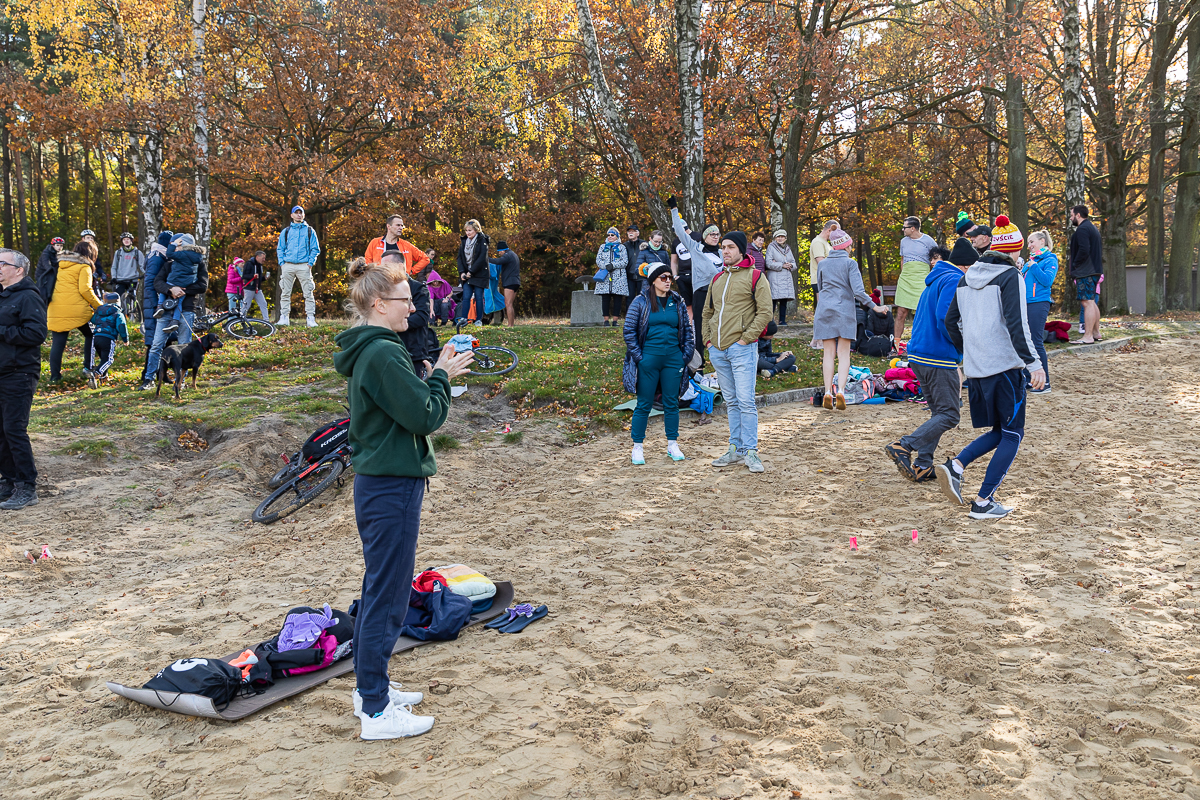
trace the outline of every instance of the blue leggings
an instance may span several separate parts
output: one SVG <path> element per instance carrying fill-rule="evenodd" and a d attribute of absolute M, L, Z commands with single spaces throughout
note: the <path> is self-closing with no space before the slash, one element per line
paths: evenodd
<path fill-rule="evenodd" d="M 637 402 L 631 422 L 631 435 L 633 442 L 641 444 L 644 440 L 649 416 L 656 393 L 661 389 L 664 415 L 665 433 L 668 441 L 678 440 L 679 408 L 678 401 L 684 365 L 682 354 L 678 348 L 673 348 L 671 353 L 644 352 L 642 360 L 638 363 Z"/>
<path fill-rule="evenodd" d="M 994 450 L 995 453 L 988 465 L 983 482 L 978 492 L 978 496 L 990 500 L 1014 461 L 1024 434 L 1023 428 L 1013 429 L 996 426 L 990 431 L 978 437 L 959 453 L 958 459 L 964 468 L 974 461 Z"/>

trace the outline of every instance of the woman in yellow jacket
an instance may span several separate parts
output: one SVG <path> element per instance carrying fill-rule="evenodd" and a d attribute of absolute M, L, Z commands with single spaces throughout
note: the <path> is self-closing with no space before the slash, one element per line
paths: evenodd
<path fill-rule="evenodd" d="M 77 330 L 84 336 L 84 369 L 90 371 L 92 366 L 92 332 L 89 322 L 95 309 L 101 305 L 101 301 L 92 290 L 93 268 L 98 252 L 96 245 L 88 241 L 79 241 L 71 252 L 64 252 L 58 255 L 58 271 L 53 293 L 47 308 L 47 325 L 52 337 L 50 360 L 51 383 L 61 380 L 62 359 L 70 331 Z"/>

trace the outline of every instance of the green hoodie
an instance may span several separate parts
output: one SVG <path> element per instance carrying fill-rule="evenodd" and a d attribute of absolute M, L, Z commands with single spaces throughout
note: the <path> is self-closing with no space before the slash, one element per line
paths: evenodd
<path fill-rule="evenodd" d="M 350 441 L 353 448 L 353 466 L 357 474 L 376 476 L 429 477 L 436 474 L 436 463 L 429 437 L 446 421 L 450 405 L 450 382 L 444 370 L 434 370 L 426 383 L 414 373 L 410 356 L 397 333 L 379 326 L 356 326 L 343 331 L 335 339 L 342 351 L 334 355 L 334 366 L 338 372 L 348 377 L 348 395 L 351 412 Z"/>

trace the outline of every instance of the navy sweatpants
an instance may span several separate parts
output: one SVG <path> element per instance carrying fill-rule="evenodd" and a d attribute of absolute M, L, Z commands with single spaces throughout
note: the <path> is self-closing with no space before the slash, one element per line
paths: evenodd
<path fill-rule="evenodd" d="M 421 510 L 426 484 L 425 478 L 359 475 L 355 475 L 354 492 L 356 520 L 363 547 L 365 567 L 361 596 L 355 620 L 353 652 L 358 691 L 363 701 L 363 713 L 370 715 L 384 710 L 388 704 L 388 663 L 406 616 L 414 571 Z"/>

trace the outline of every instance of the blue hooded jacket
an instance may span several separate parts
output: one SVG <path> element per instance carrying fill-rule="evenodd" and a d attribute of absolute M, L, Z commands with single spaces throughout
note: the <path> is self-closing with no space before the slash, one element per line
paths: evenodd
<path fill-rule="evenodd" d="M 96 309 L 91 320 L 95 336 L 114 340 L 118 339 L 127 344 L 129 340 L 126 321 L 124 316 L 116 305 L 105 303 Z"/>
<path fill-rule="evenodd" d="M 143 308 L 152 309 L 157 306 L 157 293 L 154 287 L 155 278 L 160 270 L 167 260 L 167 249 L 174 235 L 171 231 L 161 231 L 157 238 L 156 244 L 152 246 L 150 255 L 145 266 L 145 274 L 143 278 Z M 152 318 L 148 312 L 146 318 Z"/>
<path fill-rule="evenodd" d="M 287 263 L 314 265 L 320 253 L 320 246 L 314 230 L 306 223 L 292 223 L 280 232 L 277 246 L 277 258 L 280 265 Z"/>
<path fill-rule="evenodd" d="M 954 345 L 945 326 L 945 317 L 954 298 L 957 287 L 964 275 L 964 270 L 946 261 L 935 262 L 925 280 L 926 289 L 921 296 L 914 314 L 911 336 L 907 346 L 907 359 L 911 362 L 942 369 L 956 369 L 962 363 L 962 355 Z"/>
<path fill-rule="evenodd" d="M 1026 289 L 1026 304 L 1040 302 L 1051 302 L 1051 291 L 1059 266 L 1058 258 L 1053 252 L 1045 251 L 1039 255 L 1028 260 L 1022 269 L 1022 273 L 1025 277 Z"/>

